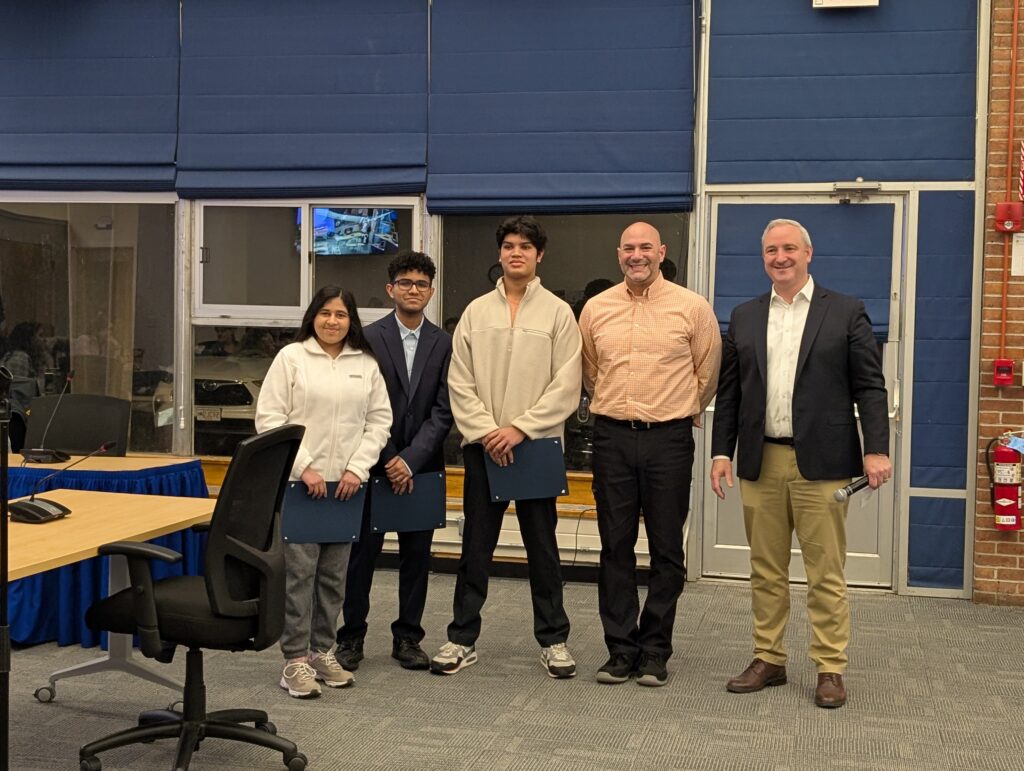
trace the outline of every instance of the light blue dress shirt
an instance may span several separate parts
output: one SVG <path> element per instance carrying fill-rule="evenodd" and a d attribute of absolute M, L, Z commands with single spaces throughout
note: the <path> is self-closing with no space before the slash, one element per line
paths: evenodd
<path fill-rule="evenodd" d="M 422 317 L 420 323 L 416 329 L 409 329 L 400 321 L 396 315 L 395 317 L 402 340 L 408 377 L 411 383 L 413 364 L 420 334 L 423 324 Z"/>

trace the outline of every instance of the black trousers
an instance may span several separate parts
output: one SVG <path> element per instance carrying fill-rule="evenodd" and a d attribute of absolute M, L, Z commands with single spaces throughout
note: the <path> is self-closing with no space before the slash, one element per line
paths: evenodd
<path fill-rule="evenodd" d="M 601 546 L 599 577 L 599 611 L 609 652 L 635 655 L 642 651 L 669 657 L 672 652 L 672 633 L 678 599 L 686 582 L 682 531 L 688 512 L 694 445 L 691 420 L 636 431 L 598 416 L 595 427 L 593 446 L 594 489 Z M 650 553 L 650 569 L 647 598 L 641 613 L 637 586 L 635 550 L 642 510 Z"/>
<path fill-rule="evenodd" d="M 499 536 L 503 516 L 509 506 L 509 502 L 491 502 L 482 445 L 475 443 L 463 447 L 465 471 L 464 494 L 464 523 L 462 553 L 458 569 L 453 606 L 453 621 L 448 627 L 448 640 L 463 645 L 474 645 L 481 630 L 481 611 L 486 600 L 490 567 Z M 534 620 L 534 636 L 540 645 L 546 647 L 567 641 L 570 624 L 564 609 L 560 563 L 555 533 L 557 521 L 555 498 L 516 501 L 516 509 L 520 530 L 527 554 Z"/>
<path fill-rule="evenodd" d="M 390 625 L 394 639 L 407 639 L 418 643 L 426 636 L 421 625 L 427 592 L 433 530 L 398 533 L 399 553 L 399 617 Z M 337 632 L 337 641 L 364 639 L 368 627 L 367 619 L 370 608 L 370 594 L 376 561 L 383 548 L 384 534 L 370 532 L 369 499 L 367 495 L 359 541 L 353 544 L 348 568 L 343 613 L 343 625 Z"/>

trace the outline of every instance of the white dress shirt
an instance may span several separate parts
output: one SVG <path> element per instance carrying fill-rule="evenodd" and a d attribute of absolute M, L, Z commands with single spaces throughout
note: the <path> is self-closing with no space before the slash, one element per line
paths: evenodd
<path fill-rule="evenodd" d="M 765 435 L 771 437 L 793 437 L 792 402 L 798 356 L 814 288 L 813 279 L 809 276 L 807 282 L 795 295 L 792 303 L 788 303 L 772 288 L 770 299 L 767 332 L 767 382 Z"/>

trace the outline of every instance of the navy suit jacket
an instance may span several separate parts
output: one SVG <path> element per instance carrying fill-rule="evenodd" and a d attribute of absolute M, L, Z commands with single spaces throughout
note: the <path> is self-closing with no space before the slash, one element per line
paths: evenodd
<path fill-rule="evenodd" d="M 792 400 L 793 440 L 799 472 L 810 481 L 862 476 L 864 453 L 889 453 L 888 404 L 880 353 L 862 301 L 815 285 L 799 351 Z M 738 445 L 738 477 L 755 481 L 760 474 L 765 429 L 767 372 L 767 333 L 770 292 L 734 308 L 723 344 L 723 353 L 712 435 L 712 455 L 732 456 Z M 854 403 L 859 411 L 864 438 L 863 453 L 854 412 Z"/>
<path fill-rule="evenodd" d="M 424 471 L 439 471 L 444 469 L 443 443 L 452 425 L 447 379 L 452 347 L 451 336 L 424 318 L 414 359 L 411 380 L 407 372 L 404 349 L 395 314 L 391 314 L 365 327 L 364 333 L 375 355 L 385 380 L 393 415 L 393 422 L 389 439 L 372 473 L 376 475 L 384 475 L 384 465 L 399 454 L 414 474 Z"/>

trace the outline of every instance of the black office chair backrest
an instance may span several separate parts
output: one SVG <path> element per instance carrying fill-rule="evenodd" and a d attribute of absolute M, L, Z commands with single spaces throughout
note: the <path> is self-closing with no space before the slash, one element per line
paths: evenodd
<path fill-rule="evenodd" d="M 237 446 L 218 496 L 211 522 L 205 562 L 205 582 L 212 609 L 217 614 L 232 617 L 258 616 L 258 630 L 252 647 L 262 650 L 277 641 L 283 630 L 285 569 L 280 520 L 281 505 L 287 483 L 304 431 L 303 426 L 283 426 L 241 441 Z"/>
<path fill-rule="evenodd" d="M 50 395 L 33 398 L 27 425 L 25 447 L 41 449 L 44 431 L 47 448 L 60 450 L 73 454 L 86 454 L 95 450 L 104 442 L 113 441 L 117 444 L 106 453 L 115 456 L 125 456 L 128 442 L 131 402 L 120 398 L 100 395 L 67 393 L 64 397 L 48 431 L 45 431 L 60 396 Z"/>

